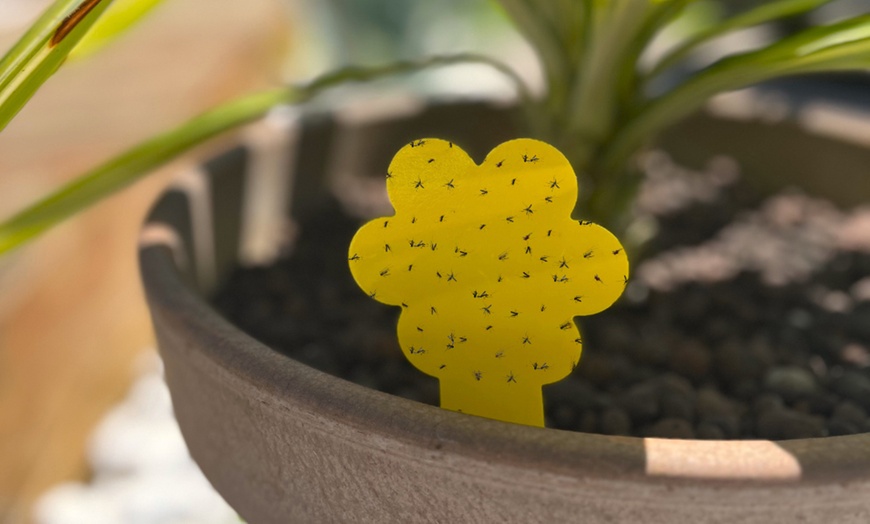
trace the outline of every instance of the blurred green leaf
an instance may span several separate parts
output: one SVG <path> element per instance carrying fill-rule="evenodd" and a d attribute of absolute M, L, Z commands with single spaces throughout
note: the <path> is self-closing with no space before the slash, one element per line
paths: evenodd
<path fill-rule="evenodd" d="M 568 56 L 573 56 L 578 59 L 582 52 L 583 40 L 585 35 L 584 26 L 587 22 L 590 0 L 497 0 L 520 33 L 529 41 L 541 61 L 548 84 L 548 89 L 559 90 L 562 84 L 569 82 L 575 68 Z"/>
<path fill-rule="evenodd" d="M 107 44 L 119 36 L 141 20 L 164 0 L 115 0 L 112 5 L 72 51 L 70 55 L 71 60 L 88 56 L 100 50 Z"/>
<path fill-rule="evenodd" d="M 710 41 L 727 33 L 763 24 L 804 13 L 815 9 L 834 0 L 778 0 L 762 4 L 745 12 L 724 20 L 720 23 L 711 26 L 687 39 L 662 58 L 648 74 L 647 78 L 653 78 L 682 60 L 698 47 Z"/>
<path fill-rule="evenodd" d="M 43 14 L 14 46 L 0 60 L 0 132 L 8 124 L 45 81 L 55 72 L 66 59 L 68 55 L 106 9 L 111 5 L 113 0 L 57 0 Z"/>
<path fill-rule="evenodd" d="M 681 118 L 696 110 L 715 94 L 742 88 L 771 79 L 789 75 L 823 72 L 870 69 L 870 15 L 863 15 L 826 26 L 816 27 L 791 36 L 762 49 L 727 57 L 705 68 L 671 91 L 648 102 L 633 119 L 629 120 L 608 149 L 602 164 L 606 169 L 620 163 L 649 137 Z"/>
<path fill-rule="evenodd" d="M 246 96 L 208 111 L 169 131 L 144 142 L 82 175 L 42 200 L 27 208 L 0 224 L 0 255 L 13 249 L 67 218 L 134 182 L 184 152 L 208 139 L 239 125 L 255 120 L 277 105 L 301 103 L 327 89 L 352 82 L 364 82 L 398 74 L 415 72 L 435 67 L 469 63 L 475 63 L 492 67 L 505 74 L 514 81 L 522 99 L 528 101 L 530 96 L 526 87 L 511 69 L 487 57 L 469 54 L 432 57 L 421 61 L 402 61 L 378 67 L 349 67 L 325 74 L 302 86 L 275 89 Z"/>
<path fill-rule="evenodd" d="M 599 140 L 610 134 L 619 116 L 619 102 L 621 93 L 630 89 L 631 77 L 638 56 L 663 22 L 672 18 L 691 0 L 669 0 L 663 1 L 641 0 L 615 0 L 605 3 L 597 4 L 591 13 L 591 21 L 586 38 L 586 47 L 579 65 L 570 95 L 570 129 L 584 137 Z"/>
<path fill-rule="evenodd" d="M 43 200 L 26 209 L 0 225 L 0 254 L 16 247 L 77 212 L 88 207 L 96 201 L 125 187 L 160 165 L 197 144 L 232 127 L 257 118 L 277 104 L 294 101 L 300 94 L 295 90 L 279 89 L 248 96 L 207 112 L 169 132 L 157 136 L 131 149 L 119 156 L 84 174 Z"/>

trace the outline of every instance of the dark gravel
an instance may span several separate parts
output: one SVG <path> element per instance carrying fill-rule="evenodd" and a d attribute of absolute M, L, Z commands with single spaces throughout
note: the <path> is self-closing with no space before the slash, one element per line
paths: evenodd
<path fill-rule="evenodd" d="M 763 271 L 743 270 L 716 282 L 687 281 L 659 290 L 635 280 L 616 306 L 594 317 L 580 319 L 585 351 L 576 372 L 564 381 L 544 387 L 548 427 L 616 435 L 711 439 L 794 439 L 870 432 L 870 302 L 849 298 L 845 308 L 830 298 L 845 295 L 870 273 L 870 254 L 841 250 L 817 259 L 813 270 L 801 280 L 773 286 L 763 280 Z M 321 215 L 301 219 L 301 234 L 294 252 L 271 266 L 237 270 L 214 300 L 219 310 L 238 326 L 280 352 L 316 368 L 372 388 L 437 406 L 438 381 L 415 370 L 402 356 L 395 338 L 397 311 L 367 298 L 353 282 L 346 265 L 346 248 L 359 223 L 346 218 L 332 202 Z M 700 218 L 708 237 L 735 217 L 738 207 L 718 199 L 670 213 L 661 224 L 693 224 L 693 216 L 711 208 L 714 217 Z M 677 230 L 666 227 L 649 256 L 681 244 Z M 683 244 L 697 242 L 698 232 L 693 229 Z"/>

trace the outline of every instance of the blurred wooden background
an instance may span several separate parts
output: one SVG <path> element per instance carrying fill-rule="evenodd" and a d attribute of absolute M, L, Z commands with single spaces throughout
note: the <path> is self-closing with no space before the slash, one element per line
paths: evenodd
<path fill-rule="evenodd" d="M 40 493 L 58 481 L 87 477 L 84 455 L 86 437 L 99 417 L 127 391 L 137 355 L 153 345 L 150 322 L 141 294 L 136 263 L 136 239 L 139 223 L 154 197 L 173 175 L 207 152 L 201 149 L 70 221 L 12 255 L 0 259 L 0 524 L 27 522 L 31 504 Z M 282 0 L 173 0 L 163 3 L 149 18 L 106 50 L 85 61 L 65 65 L 0 136 L 0 217 L 5 217 L 96 163 L 152 134 L 169 127 L 221 101 L 256 88 L 278 84 L 289 34 L 287 10 Z M 0 52 L 6 50 L 17 34 L 0 34 Z"/>

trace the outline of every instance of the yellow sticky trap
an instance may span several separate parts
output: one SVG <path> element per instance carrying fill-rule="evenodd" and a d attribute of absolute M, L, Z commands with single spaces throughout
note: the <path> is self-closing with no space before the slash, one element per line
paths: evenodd
<path fill-rule="evenodd" d="M 567 159 L 555 147 L 529 138 L 510 141 L 495 147 L 479 167 L 460 147 L 440 139 L 422 139 L 411 142 L 396 154 L 387 172 L 387 189 L 396 215 L 370 221 L 357 232 L 349 247 L 349 265 L 357 284 L 379 302 L 403 307 L 398 326 L 398 339 L 407 359 L 418 369 L 440 380 L 441 405 L 444 409 L 533 426 L 544 426 L 542 385 L 561 380 L 577 366 L 583 344 L 573 317 L 595 314 L 609 307 L 621 295 L 628 277 L 628 260 L 618 238 L 599 225 L 570 219 L 578 194 L 576 177 Z"/>

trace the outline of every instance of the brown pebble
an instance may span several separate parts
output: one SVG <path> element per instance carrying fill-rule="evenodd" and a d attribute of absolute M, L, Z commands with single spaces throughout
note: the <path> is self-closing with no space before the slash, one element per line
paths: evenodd
<path fill-rule="evenodd" d="M 582 432 L 590 433 L 594 433 L 598 431 L 598 424 L 599 418 L 596 412 L 592 410 L 587 410 L 582 413 L 579 419 L 577 429 Z"/>
<path fill-rule="evenodd" d="M 647 428 L 646 435 L 650 437 L 682 439 L 691 439 L 695 438 L 695 433 L 690 422 L 686 420 L 677 418 L 666 418 L 659 421 Z"/>
<path fill-rule="evenodd" d="M 739 416 L 743 410 L 741 405 L 725 396 L 717 390 L 710 388 L 703 388 L 699 390 L 697 400 L 697 416 L 702 419 L 707 417 L 720 415 L 733 416 Z"/>
<path fill-rule="evenodd" d="M 713 415 L 702 418 L 701 422 L 718 427 L 723 434 L 725 439 L 726 438 L 730 439 L 739 437 L 741 433 L 741 420 L 737 415 L 727 414 L 721 414 L 719 415 Z"/>
<path fill-rule="evenodd" d="M 670 418 L 676 418 L 691 421 L 694 419 L 695 403 L 694 397 L 668 391 L 662 392 L 661 403 L 661 413 L 663 417 Z"/>
<path fill-rule="evenodd" d="M 684 377 L 673 373 L 666 373 L 658 375 L 657 379 L 660 389 L 664 392 L 671 392 L 688 396 L 694 398 L 696 392 L 691 382 Z"/>
<path fill-rule="evenodd" d="M 846 372 L 840 377 L 833 381 L 832 385 L 834 390 L 842 396 L 857 403 L 866 409 L 870 409 L 870 378 L 863 373 L 851 370 Z"/>
<path fill-rule="evenodd" d="M 595 403 L 598 392 L 586 381 L 577 377 L 571 376 L 568 379 L 544 386 L 544 395 L 546 399 L 554 405 L 563 404 L 568 404 L 575 408 L 578 412 L 593 407 Z"/>
<path fill-rule="evenodd" d="M 781 410 L 768 410 L 757 417 L 756 426 L 758 436 L 764 439 L 777 440 L 812 438 L 825 436 L 825 425 L 822 418 L 802 414 L 788 409 Z"/>
<path fill-rule="evenodd" d="M 816 392 L 817 388 L 816 379 L 810 370 L 797 366 L 779 366 L 770 369 L 764 377 L 763 383 L 766 390 L 779 394 L 786 402 L 793 402 L 797 400 L 806 398 Z"/>
<path fill-rule="evenodd" d="M 553 426 L 560 429 L 569 429 L 575 426 L 577 418 L 577 412 L 573 405 L 566 403 L 560 403 L 550 410 L 550 415 Z"/>
<path fill-rule="evenodd" d="M 720 427 L 710 422 L 704 421 L 699 423 L 695 431 L 697 438 L 707 440 L 721 440 L 725 438 L 725 434 Z"/>
<path fill-rule="evenodd" d="M 856 434 L 861 432 L 858 426 L 846 421 L 834 419 L 828 422 L 828 432 L 830 436 L 839 436 Z"/>
<path fill-rule="evenodd" d="M 826 416 L 831 414 L 838 404 L 838 400 L 835 395 L 825 392 L 819 391 L 812 395 L 806 399 L 811 413 Z"/>
<path fill-rule="evenodd" d="M 759 379 L 765 371 L 765 364 L 744 342 L 737 339 L 728 339 L 716 348 L 713 358 L 713 367 L 719 377 L 728 382 L 736 382 L 747 379 Z"/>
<path fill-rule="evenodd" d="M 805 400 L 799 400 L 791 404 L 791 408 L 798 412 L 806 414 L 813 414 L 809 401 L 804 399 Z"/>
<path fill-rule="evenodd" d="M 774 409 L 780 409 L 784 408 L 784 401 L 779 395 L 772 393 L 764 393 L 755 398 L 752 403 L 752 411 L 758 414 Z"/>
<path fill-rule="evenodd" d="M 578 376 L 586 379 L 593 384 L 598 385 L 606 384 L 612 381 L 618 372 L 616 362 L 607 356 L 597 354 L 590 352 L 582 357 L 578 366 L 577 372 Z"/>
<path fill-rule="evenodd" d="M 614 407 L 607 409 L 602 413 L 600 423 L 600 429 L 603 434 L 612 435 L 629 435 L 631 428 L 631 421 L 627 413 L 621 409 Z"/>
<path fill-rule="evenodd" d="M 761 388 L 757 382 L 753 380 L 741 380 L 731 385 L 730 392 L 732 396 L 743 401 L 750 401 L 758 396 Z"/>
<path fill-rule="evenodd" d="M 712 355 L 709 349 L 704 345 L 692 340 L 688 340 L 679 344 L 673 349 L 669 363 L 669 368 L 673 371 L 694 381 L 698 381 L 707 376 L 710 370 L 712 359 Z"/>
<path fill-rule="evenodd" d="M 855 403 L 847 400 L 841 402 L 836 406 L 831 415 L 831 419 L 850 423 L 860 428 L 868 418 L 867 411 Z"/>
<path fill-rule="evenodd" d="M 651 380 L 634 385 L 619 397 L 619 404 L 630 416 L 633 421 L 642 424 L 653 420 L 658 416 L 660 411 L 659 400 L 659 389 L 655 381 Z"/>
<path fill-rule="evenodd" d="M 657 334 L 650 334 L 638 343 L 630 347 L 629 354 L 636 363 L 646 365 L 661 365 L 667 363 L 672 357 L 673 348 L 676 344 L 673 336 L 656 333 Z"/>

